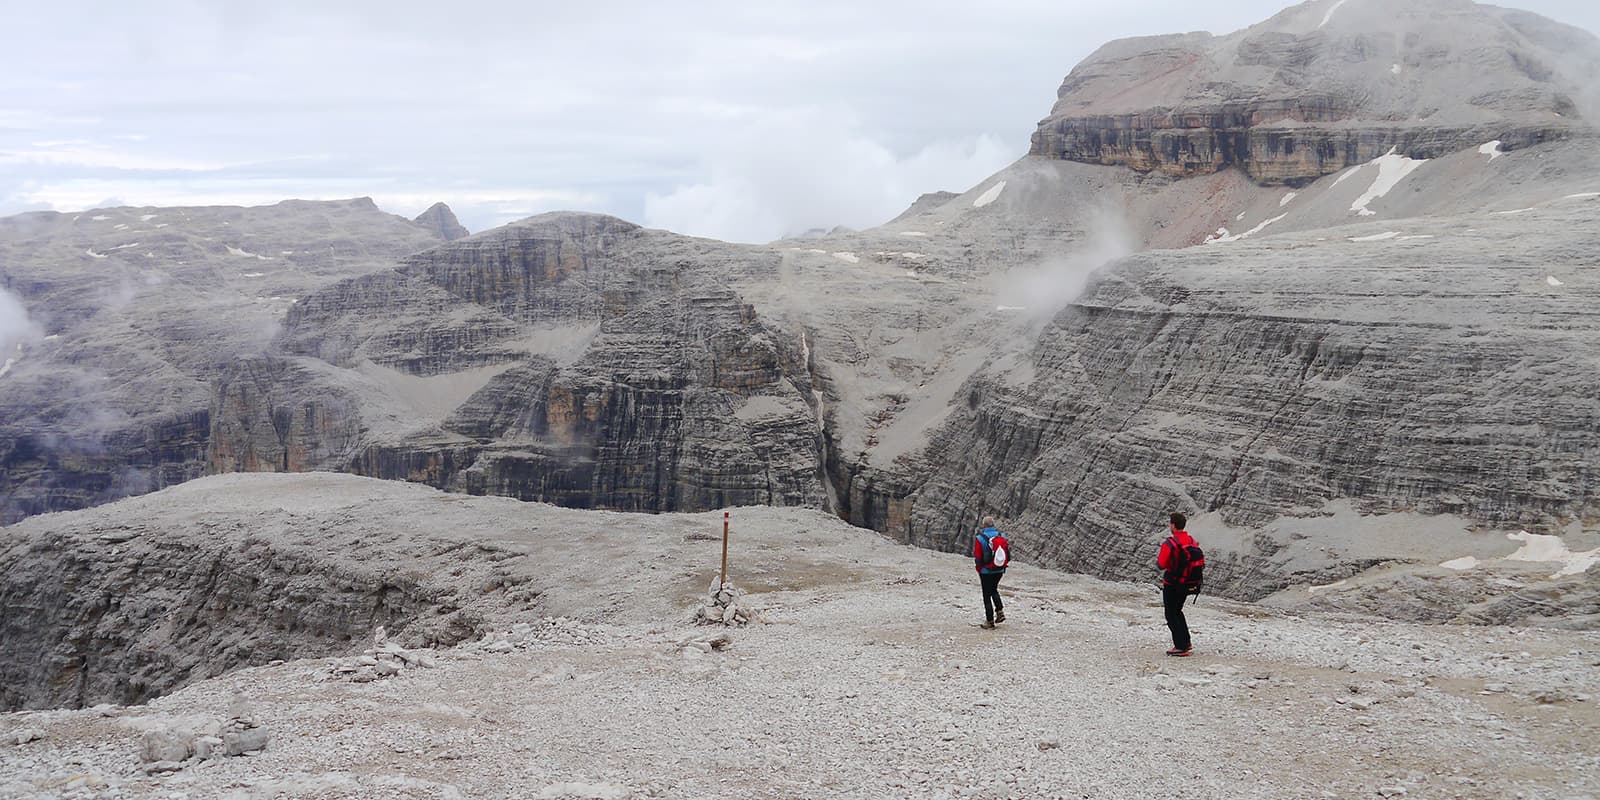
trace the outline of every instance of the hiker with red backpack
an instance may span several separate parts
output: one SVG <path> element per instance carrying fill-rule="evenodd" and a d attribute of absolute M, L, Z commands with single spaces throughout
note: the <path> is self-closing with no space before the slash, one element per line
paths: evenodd
<path fill-rule="evenodd" d="M 1003 606 L 998 590 L 998 585 L 1009 563 L 1009 543 L 1005 536 L 997 530 L 993 516 L 984 518 L 982 530 L 974 537 L 973 556 L 980 579 L 986 616 L 986 621 L 980 627 L 993 630 L 997 624 L 1005 621 Z"/>
<path fill-rule="evenodd" d="M 1188 598 L 1199 593 L 1203 582 L 1204 555 L 1200 547 L 1185 529 L 1187 521 L 1185 514 L 1174 512 L 1169 517 L 1170 526 L 1168 538 L 1161 544 L 1157 558 L 1157 565 L 1163 572 L 1162 591 L 1166 622 L 1172 634 L 1173 647 L 1165 652 L 1168 656 L 1185 657 L 1192 655 L 1192 642 L 1183 607 Z"/>

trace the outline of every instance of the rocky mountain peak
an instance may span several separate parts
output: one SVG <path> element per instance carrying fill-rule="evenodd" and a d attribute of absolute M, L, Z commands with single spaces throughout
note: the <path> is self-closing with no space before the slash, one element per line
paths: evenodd
<path fill-rule="evenodd" d="M 1510 11 L 1463 0 L 1316 0 L 1290 8 L 1262 23 L 1225 36 L 1198 33 L 1120 40 L 1102 47 L 1067 75 L 1050 116 L 1041 122 L 1033 138 L 1032 154 L 1190 177 L 1238 165 L 1257 183 L 1299 185 L 1394 150 L 1401 155 L 1426 159 L 1498 138 L 1507 150 L 1594 131 L 1585 118 L 1600 70 L 1600 38 L 1527 12 Z"/>
<path fill-rule="evenodd" d="M 450 207 L 443 202 L 437 202 L 416 217 L 413 221 L 427 229 L 445 241 L 454 241 L 470 235 L 470 231 L 460 224 Z"/>

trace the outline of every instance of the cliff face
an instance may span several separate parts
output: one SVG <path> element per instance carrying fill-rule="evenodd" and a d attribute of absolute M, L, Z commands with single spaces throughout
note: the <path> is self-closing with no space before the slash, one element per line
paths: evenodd
<path fill-rule="evenodd" d="M 1508 150 L 1588 132 L 1581 104 L 1600 68 L 1600 40 L 1584 32 L 1528 15 L 1457 0 L 1428 0 L 1396 4 L 1370 0 L 1327 0 L 1298 5 L 1257 26 L 1224 37 L 1196 34 L 1127 40 L 1109 44 L 1076 67 L 1063 83 L 1055 106 L 1034 135 L 1031 154 L 1185 177 L 1238 167 L 1261 185 L 1300 185 L 1391 152 L 1423 160 L 1496 139 Z"/>
<path fill-rule="evenodd" d="M 395 271 L 345 282 L 296 305 L 272 357 L 235 368 L 220 385 L 214 408 L 211 467 L 216 471 L 337 469 L 479 494 L 492 493 L 577 507 L 645 511 L 697 510 L 735 505 L 820 505 L 820 440 L 806 364 L 797 348 L 719 279 L 735 259 L 771 262 L 767 253 L 670 236 L 597 215 L 552 215 L 414 256 Z M 429 408 L 419 408 L 425 384 L 454 396 Z"/>
<path fill-rule="evenodd" d="M 235 359 L 262 352 L 297 299 L 339 279 L 391 265 L 396 258 L 438 242 L 404 219 L 383 213 L 368 199 L 332 202 L 291 201 L 257 208 L 103 208 L 79 214 L 33 213 L 0 220 L 0 286 L 17 297 L 38 330 L 7 356 L 12 363 L 0 376 L 0 524 L 38 513 L 79 508 L 154 490 L 206 474 L 212 380 Z"/>
<path fill-rule="evenodd" d="M 1148 575 L 1166 511 L 1186 510 L 1216 549 L 1207 577 L 1219 593 L 1255 598 L 1288 586 L 1331 582 L 1375 562 L 1433 556 L 1371 546 L 1374 537 L 1423 538 L 1414 520 L 1378 535 L 1378 514 L 1446 515 L 1492 528 L 1573 533 L 1596 516 L 1600 415 L 1590 354 L 1600 342 L 1600 326 L 1587 258 L 1597 249 L 1594 200 L 1576 197 L 1545 209 L 1459 221 L 1417 220 L 1344 230 L 1339 238 L 1286 234 L 1251 244 L 1134 256 L 1106 273 L 1049 322 L 1025 362 L 982 372 L 963 387 L 961 402 L 918 460 L 889 467 L 878 505 L 898 512 L 877 526 L 915 545 L 959 549 L 977 510 L 994 510 L 1014 524 L 1020 558 L 1117 579 Z M 1327 526 L 1342 501 L 1356 511 Z"/>

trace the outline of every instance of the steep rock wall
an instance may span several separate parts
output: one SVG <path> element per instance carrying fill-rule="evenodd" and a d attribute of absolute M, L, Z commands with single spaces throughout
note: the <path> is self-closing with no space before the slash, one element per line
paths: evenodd
<path fill-rule="evenodd" d="M 1284 516 L 1317 517 L 1334 500 L 1349 499 L 1364 513 L 1448 514 L 1489 526 L 1553 533 L 1598 516 L 1595 463 L 1600 456 L 1600 400 L 1587 354 L 1600 342 L 1600 321 L 1590 292 L 1545 280 L 1552 269 L 1575 275 L 1597 243 L 1589 228 L 1593 204 L 1575 203 L 1540 215 L 1483 219 L 1385 248 L 1411 248 L 1409 256 L 1288 235 L 1251 247 L 1137 255 L 1095 282 L 1082 298 L 1057 315 L 1036 344 L 1024 377 L 988 370 L 965 384 L 959 405 L 925 450 L 871 476 L 863 521 L 915 545 L 959 550 L 978 516 L 995 512 L 1013 521 L 1023 560 L 1124 580 L 1148 576 L 1165 513 L 1180 509 L 1244 531 Z M 1214 590 L 1254 598 L 1294 583 L 1340 579 L 1362 566 L 1337 539 L 1323 543 L 1331 558 L 1304 558 L 1295 539 L 1260 536 L 1210 560 Z M 1491 244 L 1521 241 L 1516 253 Z"/>

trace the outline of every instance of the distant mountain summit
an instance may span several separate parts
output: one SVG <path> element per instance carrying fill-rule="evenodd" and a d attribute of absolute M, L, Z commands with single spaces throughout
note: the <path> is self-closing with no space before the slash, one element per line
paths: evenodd
<path fill-rule="evenodd" d="M 1034 133 L 1031 154 L 1191 177 L 1238 165 L 1257 183 L 1299 185 L 1388 153 L 1427 159 L 1496 138 L 1509 150 L 1594 130 L 1588 117 L 1600 75 L 1600 38 L 1533 14 L 1458 0 L 1315 0 L 1288 9 L 1258 25 L 1224 36 L 1195 33 L 1118 40 L 1102 47 L 1067 75 L 1052 111 Z"/>
<path fill-rule="evenodd" d="M 470 231 L 460 224 L 450 207 L 443 202 L 437 202 L 415 218 L 413 221 L 429 230 L 445 241 L 453 241 L 470 236 Z"/>

